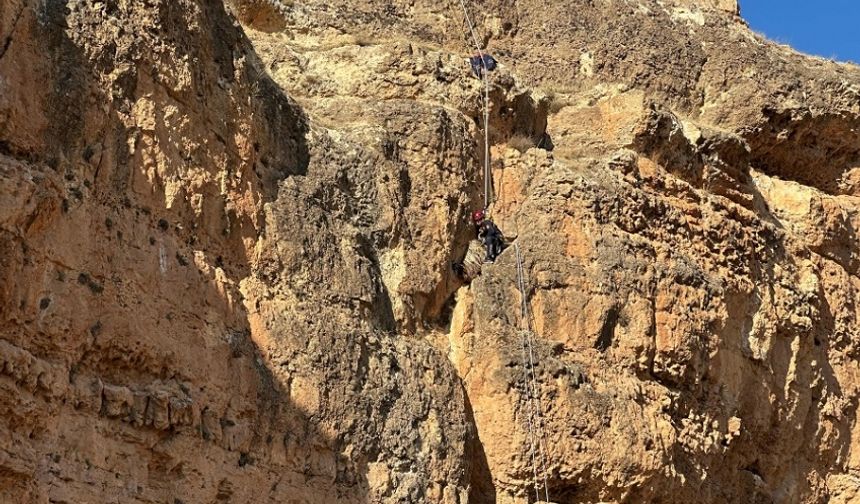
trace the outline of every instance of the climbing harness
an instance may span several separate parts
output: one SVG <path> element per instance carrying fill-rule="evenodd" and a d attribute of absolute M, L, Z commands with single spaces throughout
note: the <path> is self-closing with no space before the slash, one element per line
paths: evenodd
<path fill-rule="evenodd" d="M 484 124 L 484 189 L 484 210 L 489 209 L 491 191 L 490 168 L 489 131 L 489 72 L 485 70 L 480 74 L 484 85 L 483 107 Z M 473 22 L 469 13 L 465 0 L 460 0 L 461 5 L 470 31 L 471 37 L 482 63 L 484 62 L 484 53 L 477 37 Z"/>
<path fill-rule="evenodd" d="M 527 404 L 528 416 L 526 424 L 528 431 L 533 470 L 535 498 L 540 501 L 540 482 L 542 478 L 545 501 L 549 503 L 545 425 L 542 412 L 543 408 L 540 398 L 535 368 L 534 343 L 527 293 L 522 253 L 518 243 L 515 243 L 517 270 L 517 282 L 521 300 L 521 326 L 520 331 L 524 380 L 524 394 Z"/>

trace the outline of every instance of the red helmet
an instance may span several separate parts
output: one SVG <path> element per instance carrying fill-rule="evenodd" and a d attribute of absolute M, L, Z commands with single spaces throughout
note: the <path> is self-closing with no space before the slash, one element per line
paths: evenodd
<path fill-rule="evenodd" d="M 477 223 L 485 219 L 485 214 L 483 210 L 477 210 L 472 213 L 472 219 L 474 223 Z"/>

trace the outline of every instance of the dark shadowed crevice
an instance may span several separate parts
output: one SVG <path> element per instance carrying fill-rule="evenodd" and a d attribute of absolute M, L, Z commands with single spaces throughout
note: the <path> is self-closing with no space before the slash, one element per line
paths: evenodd
<path fill-rule="evenodd" d="M 604 352 L 611 347 L 614 339 L 615 331 L 618 322 L 619 314 L 617 308 L 613 307 L 607 313 L 604 319 L 600 333 L 594 347 L 602 352 Z"/>
<path fill-rule="evenodd" d="M 0 48 L 0 60 L 2 60 L 12 43 L 17 26 L 21 18 L 25 8 L 26 3 L 22 3 L 15 15 L 8 34 L 3 44 Z"/>
<path fill-rule="evenodd" d="M 860 117 L 843 114 L 829 114 L 814 116 L 784 111 L 764 110 L 766 120 L 759 125 L 740 132 L 751 147 L 753 166 L 772 176 L 801 183 L 831 194 L 855 194 L 860 186 L 855 169 L 860 167 Z"/>
<path fill-rule="evenodd" d="M 476 426 L 473 409 L 468 394 L 464 387 L 463 394 L 467 425 L 470 431 L 467 439 L 466 458 L 469 486 L 469 502 L 473 504 L 496 504 L 496 492 L 493 477 L 490 471 L 485 451 Z"/>

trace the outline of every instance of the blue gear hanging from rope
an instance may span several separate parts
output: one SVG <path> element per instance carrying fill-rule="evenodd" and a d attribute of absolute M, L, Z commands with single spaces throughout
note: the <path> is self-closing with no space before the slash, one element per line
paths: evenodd
<path fill-rule="evenodd" d="M 497 61 L 490 55 L 477 53 L 476 55 L 471 57 L 469 61 L 473 72 L 478 79 L 483 79 L 484 71 L 492 71 L 496 69 L 497 65 Z"/>

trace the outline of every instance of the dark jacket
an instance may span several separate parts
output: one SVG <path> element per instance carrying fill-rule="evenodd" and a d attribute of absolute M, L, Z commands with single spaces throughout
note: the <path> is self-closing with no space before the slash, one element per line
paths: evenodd
<path fill-rule="evenodd" d="M 483 220 L 477 227 L 477 234 L 479 239 L 486 244 L 488 241 L 497 239 L 501 240 L 502 236 L 498 227 L 490 220 Z"/>
<path fill-rule="evenodd" d="M 492 71 L 496 69 L 497 65 L 497 61 L 489 54 L 484 54 L 482 55 L 477 55 L 470 58 L 470 63 L 473 73 L 479 78 L 483 78 L 483 70 Z"/>

